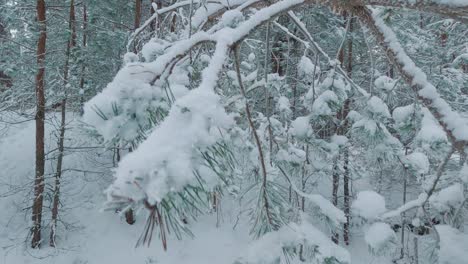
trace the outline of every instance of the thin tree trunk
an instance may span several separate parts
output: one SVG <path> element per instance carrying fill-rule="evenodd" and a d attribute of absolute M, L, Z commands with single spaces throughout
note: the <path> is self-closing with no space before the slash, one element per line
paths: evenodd
<path fill-rule="evenodd" d="M 36 86 L 36 113 L 35 117 L 36 129 L 36 146 L 35 171 L 34 194 L 34 199 L 32 209 L 32 237 L 31 244 L 32 248 L 36 248 L 40 246 L 41 240 L 42 209 L 43 205 L 44 179 L 45 156 L 44 149 L 44 130 L 45 108 L 44 82 L 45 70 L 46 38 L 46 8 L 44 0 L 37 0 L 36 10 L 40 33 L 37 46 L 37 61 L 38 69 L 35 80 Z"/>
<path fill-rule="evenodd" d="M 57 162 L 55 178 L 55 186 L 53 198 L 52 221 L 49 245 L 55 248 L 56 244 L 56 231 L 58 215 L 58 211 L 60 200 L 60 181 L 62 174 L 62 168 L 64 152 L 64 145 L 66 118 L 67 89 L 68 84 L 69 68 L 69 62 L 72 48 L 76 45 L 75 11 L 74 8 L 74 0 L 71 0 L 70 6 L 69 25 L 69 29 L 71 34 L 68 42 L 65 57 L 64 73 L 63 82 L 64 96 L 61 103 L 61 119 L 60 136 L 58 144 L 58 150 L 59 152 Z"/>
<path fill-rule="evenodd" d="M 270 47 L 270 39 L 271 25 L 270 21 L 268 21 L 266 27 L 267 25 L 266 36 L 266 49 L 265 53 L 264 72 L 265 87 L 264 91 L 265 97 L 265 110 L 268 124 L 269 144 L 269 156 L 270 166 L 272 163 L 273 141 L 273 136 L 271 122 L 270 118 L 271 116 L 271 110 L 270 112 L 271 104 L 270 92 L 268 89 L 268 83 L 269 61 L 274 59 L 269 56 L 271 56 Z"/>
<path fill-rule="evenodd" d="M 348 146 L 345 146 L 343 154 L 344 158 L 344 167 L 343 165 L 344 173 L 343 181 L 344 187 L 344 212 L 346 217 L 346 221 L 343 227 L 343 237 L 345 245 L 349 245 L 349 240 L 350 208 L 350 190 L 349 181 L 350 177 L 349 166 L 349 151 Z M 351 77 L 352 71 L 353 59 L 353 39 L 352 35 L 353 29 L 353 19 L 350 15 L 349 33 L 349 37 L 347 53 L 347 66 L 346 68 L 348 76 Z M 350 99 L 347 99 L 344 104 L 342 114 L 342 120 L 345 120 L 350 110 Z M 347 131 L 346 124 L 343 124 L 342 134 L 345 135 Z"/>
<path fill-rule="evenodd" d="M 79 85 L 80 101 L 80 114 L 83 115 L 84 113 L 84 107 L 83 109 L 84 103 L 84 90 L 85 76 L 86 64 L 84 59 L 82 62 L 81 69 L 81 73 Z M 87 43 L 87 10 L 86 5 L 87 4 L 83 3 L 83 32 L 82 49 L 86 49 Z"/>
<path fill-rule="evenodd" d="M 150 8 L 150 12 L 151 16 L 153 16 L 155 12 L 154 8 L 153 7 L 153 3 L 155 3 L 155 0 L 150 0 L 151 4 Z M 150 28 L 152 32 L 154 32 L 156 28 L 156 20 L 153 20 L 150 24 Z"/>
<path fill-rule="evenodd" d="M 413 238 L 414 244 L 414 248 L 415 262 L 413 263 L 418 264 L 419 264 L 419 259 L 418 244 L 418 238 L 416 237 Z"/>
<path fill-rule="evenodd" d="M 143 0 L 135 0 L 135 9 L 134 26 L 134 30 L 138 29 L 140 27 L 141 19 L 141 1 Z M 134 53 L 137 53 L 137 43 L 135 42 L 133 42 L 133 49 Z"/>
<path fill-rule="evenodd" d="M 132 225 L 136 222 L 133 210 L 134 209 L 130 208 L 126 211 L 125 212 L 125 217 L 127 224 Z M 131 147 L 129 147 L 128 151 L 131 152 L 133 151 L 133 148 Z M 118 161 L 120 161 L 120 153 L 118 153 Z"/>
<path fill-rule="evenodd" d="M 401 241 L 400 258 L 402 259 L 404 256 L 404 247 L 405 227 L 406 223 L 405 218 L 405 212 L 403 212 L 402 215 L 401 234 Z M 407 184 L 407 170 L 405 166 L 404 171 L 403 192 L 403 204 L 406 204 Z"/>
<path fill-rule="evenodd" d="M 138 29 L 140 27 L 141 15 L 141 0 L 135 0 L 135 12 L 134 25 L 134 29 Z"/>
<path fill-rule="evenodd" d="M 172 16 L 170 30 L 170 32 L 175 32 L 176 28 L 177 17 L 175 13 L 173 13 Z"/>
<path fill-rule="evenodd" d="M 2 85 L 6 87 L 6 88 L 10 88 L 12 85 L 12 81 L 11 77 L 7 75 L 4 71 L 0 69 L 0 93 L 2 90 Z M 3 23 L 0 17 L 0 45 L 4 44 L 3 43 L 3 38 L 7 36 L 8 34 Z M 4 55 L 0 53 L 0 63 L 2 63 L 1 57 Z"/>
<path fill-rule="evenodd" d="M 253 121 L 245 90 L 242 80 L 240 69 L 240 60 L 238 52 L 238 47 L 234 47 L 234 52 L 235 64 L 238 81 L 241 93 L 245 101 L 245 105 L 246 113 L 249 125 L 252 131 L 259 154 L 260 163 L 262 171 L 263 180 L 262 181 L 262 191 L 263 205 L 265 209 L 268 223 L 274 231 L 278 228 L 274 225 L 270 210 L 271 210 L 268 199 L 267 194 L 267 173 L 264 155 L 263 152 L 260 140 L 255 127 Z"/>
<path fill-rule="evenodd" d="M 339 155 L 335 158 L 333 166 L 333 172 L 332 191 L 332 202 L 335 207 L 338 207 L 338 199 L 339 179 L 339 174 L 338 167 Z M 333 231 L 332 236 L 332 241 L 336 244 L 340 243 L 339 242 L 339 233 L 335 231 Z"/>
<path fill-rule="evenodd" d="M 339 152 L 336 158 L 335 158 L 333 162 L 332 183 L 332 201 L 333 203 L 337 208 L 338 204 L 338 200 L 339 178 L 339 170 L 340 154 Z M 341 67 L 343 67 L 344 63 L 345 52 L 344 47 L 340 47 L 340 48 L 338 52 L 338 59 L 340 63 Z M 332 231 L 332 241 L 337 244 L 339 243 L 339 233 L 334 231 L 333 233 Z M 342 126 L 338 126 L 335 131 L 335 133 L 342 135 L 343 133 L 343 128 Z M 341 111 L 337 113 L 337 116 L 338 120 L 343 120 L 343 108 Z M 346 12 L 343 12 L 343 16 L 346 20 L 347 15 Z"/>

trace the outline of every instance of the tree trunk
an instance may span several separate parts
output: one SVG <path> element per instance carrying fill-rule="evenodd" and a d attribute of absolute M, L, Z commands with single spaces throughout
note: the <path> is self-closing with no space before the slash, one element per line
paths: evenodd
<path fill-rule="evenodd" d="M 58 209 L 60 201 L 60 181 L 62 173 L 62 168 L 64 152 L 64 143 L 66 119 L 67 88 L 68 84 L 69 68 L 69 63 L 71 51 L 76 44 L 75 12 L 74 7 L 74 0 L 71 0 L 70 7 L 69 24 L 69 28 L 71 35 L 67 44 L 64 69 L 63 82 L 64 96 L 61 103 L 61 120 L 60 135 L 58 145 L 58 150 L 59 152 L 57 162 L 55 178 L 55 186 L 53 198 L 52 219 L 49 245 L 54 248 L 56 244 L 55 236 L 56 238 L 56 231 L 58 215 Z"/>
<path fill-rule="evenodd" d="M 333 169 L 332 196 L 332 201 L 333 205 L 337 207 L 338 205 L 338 199 L 339 179 L 339 173 L 338 169 L 339 155 L 334 160 Z M 332 236 L 332 241 L 336 244 L 340 243 L 339 242 L 339 233 L 335 231 L 333 231 Z"/>
<path fill-rule="evenodd" d="M 44 82 L 45 68 L 46 38 L 46 8 L 44 0 L 37 0 L 36 10 L 40 33 L 37 46 L 37 62 L 38 68 L 35 80 L 36 86 L 36 113 L 35 117 L 36 129 L 36 146 L 35 171 L 34 194 L 34 199 L 32 207 L 32 230 L 31 228 L 32 237 L 31 244 L 32 248 L 36 248 L 40 246 L 41 240 L 42 209 L 43 205 L 44 179 L 45 156 L 44 149 L 44 130 L 45 108 Z"/>
<path fill-rule="evenodd" d="M 141 15 L 141 0 L 135 0 L 135 14 L 134 25 L 134 29 L 136 29 L 140 27 Z"/>
<path fill-rule="evenodd" d="M 5 72 L 0 69 L 0 92 L 3 90 L 1 86 L 3 86 L 7 88 L 9 88 L 12 86 L 12 82 L 11 77 L 6 74 Z M 7 36 L 7 31 L 5 28 L 5 27 L 0 18 L 0 44 L 2 44 L 3 40 L 3 38 Z M 0 58 L 4 55 L 2 54 L 0 54 Z M 1 59 L 0 60 L 0 62 L 2 62 Z"/>
<path fill-rule="evenodd" d="M 406 221 L 405 217 L 405 213 L 404 211 L 401 215 L 402 219 L 401 228 L 401 241 L 400 258 L 403 259 L 404 255 L 405 229 Z M 404 175 L 402 176 L 404 177 L 403 182 L 403 203 L 401 204 L 406 204 L 407 196 L 407 182 L 408 172 L 407 168 L 405 164 L 403 164 Z M 405 147 L 405 157 L 408 153 L 408 149 L 409 148 Z"/>
<path fill-rule="evenodd" d="M 274 59 L 270 49 L 271 27 L 271 23 L 269 20 L 266 25 L 267 26 L 266 33 L 266 46 L 264 66 L 264 74 L 265 86 L 264 90 L 265 100 L 265 111 L 268 124 L 269 151 L 269 160 L 271 166 L 272 164 L 273 141 L 273 136 L 271 122 L 270 118 L 271 116 L 271 97 L 268 85 L 269 64 L 270 60 L 274 62 Z"/>
<path fill-rule="evenodd" d="M 84 98 L 84 90 L 85 76 L 86 64 L 84 59 L 83 59 L 81 67 L 81 73 L 79 85 L 80 101 L 80 114 L 83 115 L 84 113 L 84 107 L 83 109 L 85 99 Z M 82 49 L 86 49 L 87 43 L 87 10 L 86 5 L 87 4 L 83 3 L 83 32 Z"/>
<path fill-rule="evenodd" d="M 135 0 L 135 9 L 134 26 L 134 30 L 138 29 L 140 27 L 141 15 L 141 1 L 143 0 Z M 133 42 L 133 50 L 136 55 L 137 52 L 137 43 L 135 42 Z"/>
<path fill-rule="evenodd" d="M 153 16 L 155 12 L 154 8 L 152 7 L 154 2 L 155 3 L 156 3 L 157 7 L 158 5 L 158 10 L 159 8 L 158 3 L 155 2 L 155 0 L 150 0 L 151 4 L 150 8 L 150 12 L 151 16 Z M 150 28 L 153 33 L 156 29 L 156 25 L 157 21 L 155 20 L 153 20 L 150 24 Z M 157 20 L 159 20 L 159 15 L 158 18 Z"/>
<path fill-rule="evenodd" d="M 129 208 L 125 213 L 125 217 L 126 221 L 129 225 L 133 225 L 136 221 L 134 215 L 133 209 L 131 208 Z M 131 147 L 128 148 L 129 152 L 132 152 L 133 150 L 133 148 Z M 118 155 L 118 159 L 120 162 L 120 152 Z"/>
<path fill-rule="evenodd" d="M 344 186 L 344 212 L 346 217 L 346 221 L 343 227 L 343 237 L 345 245 L 349 245 L 349 240 L 350 208 L 350 190 L 349 181 L 350 177 L 349 166 L 349 151 L 347 146 L 345 146 L 343 156 L 344 154 L 344 178 L 343 182 Z M 348 43 L 347 56 L 347 66 L 346 68 L 348 76 L 351 77 L 352 71 L 353 59 L 352 61 L 353 53 L 353 39 L 352 35 L 353 29 L 353 19 L 350 15 L 349 35 L 350 34 Z M 350 110 L 350 99 L 347 99 L 344 104 L 343 108 L 342 117 L 345 121 Z M 343 124 L 343 135 L 347 134 L 347 129 L 346 124 Z"/>
<path fill-rule="evenodd" d="M 172 16 L 170 30 L 170 32 L 175 32 L 176 28 L 177 17 L 175 13 L 173 13 Z"/>

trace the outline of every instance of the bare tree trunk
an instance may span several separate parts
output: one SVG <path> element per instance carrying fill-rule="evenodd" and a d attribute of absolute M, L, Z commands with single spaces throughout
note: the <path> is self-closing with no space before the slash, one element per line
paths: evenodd
<path fill-rule="evenodd" d="M 40 246 L 41 240 L 42 209 L 43 205 L 44 179 L 45 156 L 44 149 L 44 130 L 45 108 L 44 81 L 45 71 L 46 36 L 46 8 L 44 0 L 37 0 L 36 10 L 40 33 L 37 46 L 37 61 L 38 69 L 35 80 L 36 84 L 36 113 L 35 117 L 36 129 L 36 146 L 35 171 L 34 194 L 34 199 L 32 207 L 32 226 L 31 230 L 32 236 L 31 244 L 32 248 L 36 248 Z"/>
<path fill-rule="evenodd" d="M 344 176 L 343 180 L 344 188 L 344 212 L 346 217 L 346 221 L 343 227 L 343 237 L 345 245 L 349 245 L 349 240 L 350 208 L 350 190 L 349 181 L 350 177 L 349 166 L 349 153 L 348 146 L 345 146 L 343 154 L 344 156 Z M 350 15 L 349 34 L 350 37 L 348 42 L 347 57 L 347 66 L 346 68 L 348 76 L 352 77 L 351 76 L 352 72 L 353 59 L 353 40 L 352 36 L 353 28 L 353 19 Z M 347 99 L 344 104 L 342 114 L 342 120 L 345 120 L 350 110 L 350 99 Z M 346 123 L 343 125 L 342 134 L 345 135 L 347 131 Z"/>
<path fill-rule="evenodd" d="M 151 16 L 154 15 L 155 11 L 153 7 L 152 8 L 153 4 L 154 2 L 155 4 L 155 0 L 150 0 L 151 4 L 150 8 L 150 12 Z M 156 22 L 154 19 L 150 24 L 150 28 L 152 32 L 156 29 Z"/>
<path fill-rule="evenodd" d="M 271 98 L 269 89 L 268 84 L 269 62 L 271 60 L 273 60 L 272 55 L 270 49 L 271 26 L 271 22 L 269 20 L 266 25 L 267 26 L 266 35 L 266 46 L 264 66 L 264 72 L 265 86 L 264 90 L 265 98 L 265 110 L 268 124 L 269 150 L 269 156 L 270 166 L 272 163 L 273 141 L 273 136 L 271 122 L 270 118 L 271 116 L 271 110 L 270 112 L 271 104 Z"/>
<path fill-rule="evenodd" d="M 138 29 L 140 27 L 141 19 L 141 10 L 142 12 L 141 5 L 141 1 L 143 0 L 135 0 L 135 9 L 134 26 L 134 30 Z M 133 42 L 133 51 L 136 55 L 137 51 L 137 43 L 135 42 Z"/>
<path fill-rule="evenodd" d="M 141 15 L 141 0 L 135 0 L 135 12 L 134 25 L 134 29 L 136 29 L 140 27 Z"/>
<path fill-rule="evenodd" d="M 56 231 L 58 215 L 58 211 L 60 200 L 60 181 L 62 173 L 62 168 L 64 152 L 64 143 L 66 120 L 67 87 L 68 83 L 69 69 L 69 62 L 70 58 L 71 50 L 76 44 L 75 10 L 74 9 L 74 0 L 71 0 L 70 6 L 69 23 L 69 28 L 71 35 L 67 44 L 64 69 L 63 82 L 64 96 L 61 103 L 61 120 L 60 135 L 58 145 L 58 150 L 59 152 L 57 162 L 55 178 L 55 186 L 53 198 L 52 219 L 50 237 L 49 245 L 55 248 L 56 242 Z"/>
<path fill-rule="evenodd" d="M 82 63 L 81 68 L 81 73 L 79 85 L 80 99 L 80 114 L 83 115 L 84 113 L 84 108 L 83 110 L 84 102 L 84 90 L 85 76 L 86 64 L 84 59 L 81 63 Z M 85 49 L 87 45 L 87 10 L 86 5 L 87 4 L 83 3 L 83 33 L 82 48 Z"/>
<path fill-rule="evenodd" d="M 177 17 L 175 13 L 173 13 L 172 16 L 170 30 L 170 32 L 175 32 L 176 28 Z"/>

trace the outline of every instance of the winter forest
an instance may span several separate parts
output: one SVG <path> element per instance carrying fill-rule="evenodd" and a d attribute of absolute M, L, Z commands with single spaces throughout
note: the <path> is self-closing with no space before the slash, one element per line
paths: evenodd
<path fill-rule="evenodd" d="M 468 264 L 468 0 L 0 0 L 0 264 L 247 264 Z"/>

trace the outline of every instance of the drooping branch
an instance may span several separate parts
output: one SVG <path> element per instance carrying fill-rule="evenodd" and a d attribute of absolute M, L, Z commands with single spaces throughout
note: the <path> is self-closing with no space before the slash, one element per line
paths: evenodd
<path fill-rule="evenodd" d="M 269 202 L 267 194 L 267 175 L 266 164 L 262 147 L 258 134 L 255 127 L 251 113 L 250 106 L 247 100 L 246 93 L 243 83 L 240 71 L 240 62 L 237 45 L 234 49 L 234 54 L 235 66 L 236 74 L 241 93 L 245 102 L 245 108 L 248 121 L 250 127 L 252 131 L 259 154 L 259 158 L 262 172 L 262 195 L 263 205 L 265 210 L 268 223 L 270 226 L 274 226 L 273 221 L 271 215 Z"/>
<path fill-rule="evenodd" d="M 451 0 L 453 1 L 431 0 L 366 0 L 350 0 L 348 4 L 354 6 L 359 6 L 372 5 L 386 7 L 399 8 L 403 8 L 438 14 L 445 17 L 449 17 L 467 23 L 468 21 L 468 1 L 464 1 L 466 2 Z"/>
<path fill-rule="evenodd" d="M 287 1 L 281 1 L 271 5 L 258 11 L 255 16 L 251 17 L 237 26 L 234 30 L 230 28 L 219 28 L 219 30 L 207 31 L 209 32 L 201 31 L 196 33 L 187 39 L 177 41 L 176 43 L 169 48 L 165 54 L 157 58 L 155 61 L 148 64 L 154 73 L 154 76 L 151 82 L 154 83 L 175 60 L 188 54 L 191 49 L 201 44 L 210 42 L 215 43 L 223 42 L 228 47 L 233 47 L 242 41 L 254 30 L 273 18 L 279 15 L 303 4 L 305 0 L 291 0 Z M 253 0 L 250 2 L 259 1 L 257 0 Z M 214 29 L 219 27 L 213 26 Z M 240 10 L 243 6 L 239 6 Z"/>
<path fill-rule="evenodd" d="M 468 143 L 468 122 L 456 112 L 452 110 L 451 106 L 440 96 L 436 89 L 427 79 L 426 75 L 413 61 L 405 52 L 392 29 L 386 25 L 384 21 L 379 17 L 378 12 L 372 11 L 365 7 L 354 7 L 353 12 L 370 30 L 376 37 L 379 43 L 385 51 L 388 58 L 395 66 L 405 81 L 411 88 L 423 105 L 428 108 L 431 113 L 442 127 L 446 133 L 453 146 L 460 151 Z"/>

